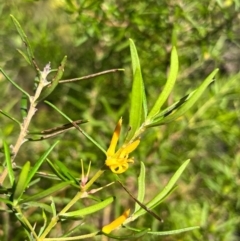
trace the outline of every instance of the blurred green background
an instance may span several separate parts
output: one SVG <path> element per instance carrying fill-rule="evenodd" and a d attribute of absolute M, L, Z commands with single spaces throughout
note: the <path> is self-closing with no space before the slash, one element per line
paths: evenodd
<path fill-rule="evenodd" d="M 37 62 L 41 69 L 50 61 L 52 68 L 57 68 L 64 55 L 69 56 L 63 79 L 78 77 L 114 68 L 124 68 L 126 72 L 116 72 L 93 79 L 60 85 L 48 99 L 73 119 L 89 119 L 88 123 L 82 128 L 105 148 L 109 145 L 112 132 L 118 119 L 123 116 L 126 131 L 128 121 L 129 99 L 132 81 L 131 63 L 128 38 L 132 38 L 137 46 L 143 74 L 149 106 L 153 104 L 165 83 L 169 65 L 171 45 L 177 45 L 180 62 L 180 70 L 176 85 L 167 104 L 174 102 L 198 86 L 215 67 L 221 68 L 215 82 L 193 108 L 177 121 L 166 126 L 150 129 L 142 138 L 141 145 L 135 153 L 135 164 L 122 177 L 130 190 L 136 196 L 137 176 L 139 172 L 139 161 L 143 161 L 147 169 L 147 200 L 163 187 L 184 160 L 190 158 L 191 162 L 178 184 L 178 189 L 162 204 L 155 210 L 164 220 L 163 225 L 147 214 L 134 224 L 136 227 L 147 226 L 159 231 L 200 225 L 201 229 L 179 235 L 163 237 L 144 237 L 143 240 L 164 240 L 168 241 L 185 240 L 236 241 L 240 239 L 240 187 L 240 148 L 239 144 L 240 130 L 239 126 L 240 108 L 239 96 L 240 92 L 239 76 L 240 56 L 239 0 L 204 0 L 200 1 L 180 0 L 129 0 L 115 1 L 74 0 L 22 1 L 18 0 L 6 1 L 0 0 L 0 67 L 27 91 L 32 92 L 35 73 L 16 50 L 24 47 L 9 16 L 13 14 L 21 24 L 32 44 Z M 60 143 L 51 155 L 52 159 L 59 159 L 72 168 L 74 175 L 80 176 L 80 159 L 87 163 L 91 160 L 93 164 L 92 173 L 103 164 L 104 156 L 98 149 L 76 131 L 72 130 L 60 137 Z M 0 108 L 9 113 L 14 117 L 20 119 L 20 102 L 21 94 L 0 74 L 0 85 L 1 91 Z M 29 127 L 32 131 L 41 130 L 64 124 L 66 120 L 43 102 Z M 42 142 L 34 142 L 23 145 L 16 162 L 18 166 L 30 159 L 32 163 L 56 140 L 49 140 Z M 0 115 L 1 128 L 9 143 L 14 143 L 19 132 L 16 125 Z M 119 187 L 118 194 L 125 199 L 119 201 L 111 212 L 112 218 L 122 211 L 122 206 L 133 205 L 131 198 Z M 19 227 L 12 216 L 7 223 L 0 217 L 0 240 L 3 235 L 3 227 L 8 224 L 12 228 Z M 66 190 L 59 201 L 67 202 L 73 190 Z M 36 186 L 39 190 L 51 185 L 50 180 L 43 180 L 40 186 Z M 109 172 L 101 184 L 106 183 L 113 178 Z M 37 212 L 30 217 L 32 222 L 40 218 Z M 20 232 L 10 239 L 18 240 L 24 235 Z M 117 186 L 104 190 L 114 194 Z M 101 225 L 103 217 L 99 215 L 97 225 Z M 48 165 L 42 167 L 42 171 L 48 171 Z"/>

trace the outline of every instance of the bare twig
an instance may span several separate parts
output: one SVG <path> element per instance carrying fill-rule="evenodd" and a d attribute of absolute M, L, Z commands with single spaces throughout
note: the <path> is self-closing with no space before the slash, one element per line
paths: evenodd
<path fill-rule="evenodd" d="M 105 74 L 112 73 L 119 71 L 124 71 L 124 69 L 110 69 L 112 70 L 108 70 L 93 74 L 77 78 L 70 79 L 66 80 L 60 80 L 59 83 L 61 84 L 65 83 L 74 82 L 76 81 L 89 79 L 97 77 Z"/>

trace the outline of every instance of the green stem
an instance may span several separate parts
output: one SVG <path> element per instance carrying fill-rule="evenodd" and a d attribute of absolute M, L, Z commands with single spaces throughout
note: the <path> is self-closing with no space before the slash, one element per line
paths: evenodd
<path fill-rule="evenodd" d="M 78 200 L 82 198 L 82 197 L 85 193 L 100 176 L 104 173 L 105 169 L 105 166 L 98 171 L 82 189 L 82 190 L 78 192 L 72 200 L 61 210 L 57 216 L 53 217 L 51 221 L 48 226 L 39 238 L 38 241 L 41 241 L 46 240 L 45 238 L 52 229 L 57 223 L 59 219 L 59 215 L 61 215 L 67 212 Z M 55 240 L 57 240 L 56 237 Z M 91 235 L 90 237 L 92 237 Z M 47 240 L 49 240 L 48 238 Z M 66 240 L 65 238 L 64 240 Z M 94 235 L 95 237 L 95 234 Z"/>
<path fill-rule="evenodd" d="M 83 190 L 85 191 L 88 190 L 97 179 L 103 174 L 106 169 L 105 170 L 105 166 L 101 168 L 89 181 L 90 182 L 86 182 L 88 183 L 84 186 Z"/>
<path fill-rule="evenodd" d="M 20 207 L 19 206 L 15 206 L 14 208 L 19 215 L 20 213 L 20 217 L 17 218 L 21 219 L 22 222 L 30 229 L 32 234 L 36 240 L 38 239 L 37 234 L 36 235 L 35 231 L 31 225 L 28 220 L 23 214 Z"/>

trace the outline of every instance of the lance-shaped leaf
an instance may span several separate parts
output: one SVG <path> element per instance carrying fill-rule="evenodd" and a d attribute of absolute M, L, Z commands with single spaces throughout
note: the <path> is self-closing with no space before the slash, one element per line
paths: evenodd
<path fill-rule="evenodd" d="M 51 83 L 44 88 L 39 97 L 37 100 L 38 102 L 44 99 L 52 93 L 57 86 L 59 82 L 59 81 L 62 77 L 64 72 L 64 68 L 67 60 L 67 56 L 64 56 L 63 60 L 62 60 L 57 72 Z"/>
<path fill-rule="evenodd" d="M 51 208 L 48 204 L 43 203 L 36 201 L 38 202 L 31 201 L 33 202 L 30 202 L 24 203 L 24 207 L 25 207 L 33 208 L 31 207 L 41 208 L 43 210 L 47 211 L 48 213 L 52 213 L 52 209 Z"/>
<path fill-rule="evenodd" d="M 27 58 L 27 62 L 32 64 L 32 66 L 34 66 L 33 62 L 34 58 L 33 52 L 30 44 L 27 37 L 20 24 L 13 15 L 10 15 L 10 17 L 11 17 L 14 24 L 22 40 L 26 47 L 27 53 L 27 57 L 25 54 L 24 56 L 22 52 L 19 52 L 25 57 L 23 58 Z"/>
<path fill-rule="evenodd" d="M 139 240 L 139 238 L 141 238 L 148 233 L 151 229 L 147 228 L 136 232 L 129 235 L 125 235 L 117 236 L 117 235 L 102 233 L 106 236 L 112 239 L 121 240 L 135 240 L 135 239 Z"/>
<path fill-rule="evenodd" d="M 28 185 L 35 174 L 38 170 L 40 166 L 41 166 L 43 162 L 47 157 L 53 149 L 59 142 L 59 141 L 55 142 L 40 158 L 35 164 L 31 170 L 30 170 L 27 180 L 26 185 Z"/>
<path fill-rule="evenodd" d="M 59 169 L 60 171 L 61 169 L 61 173 L 69 180 L 73 180 L 72 181 L 76 182 L 76 183 L 79 187 L 79 184 L 75 177 L 71 174 L 71 172 L 67 167 L 66 165 L 65 165 L 61 162 L 57 160 L 55 160 L 56 163 Z"/>
<path fill-rule="evenodd" d="M 147 119 L 151 119 L 152 118 L 160 112 L 162 106 L 169 96 L 173 88 L 174 87 L 178 72 L 178 67 L 179 63 L 178 62 L 178 58 L 177 51 L 175 47 L 173 47 L 171 53 L 171 59 L 169 75 L 166 83 L 162 91 L 153 107 L 148 115 Z"/>
<path fill-rule="evenodd" d="M 82 217 L 87 215 L 98 211 L 104 208 L 114 201 L 115 198 L 114 197 L 110 197 L 98 203 L 88 207 L 80 209 L 80 210 L 69 212 L 59 215 L 64 218 L 71 217 Z"/>
<path fill-rule="evenodd" d="M 132 64 L 133 75 L 133 77 L 135 73 L 138 68 L 140 72 L 140 76 L 142 83 L 143 105 L 143 115 L 145 121 L 145 119 L 148 111 L 147 106 L 147 102 L 145 90 L 144 83 L 142 77 L 140 61 L 139 59 L 137 50 L 135 45 L 132 39 L 129 39 L 130 44 L 130 48 Z"/>
<path fill-rule="evenodd" d="M 13 194 L 13 201 L 14 205 L 16 205 L 21 197 L 27 185 L 27 181 L 30 168 L 30 163 L 28 160 L 24 165 L 19 176 L 19 178 L 16 184 L 16 187 Z"/>
<path fill-rule="evenodd" d="M 6 204 L 7 205 L 13 206 L 13 203 L 7 199 L 3 198 L 0 197 L 0 202 L 2 202 Z M 4 209 L 4 211 L 5 211 L 5 210 Z"/>
<path fill-rule="evenodd" d="M 29 94 L 25 91 L 17 84 L 4 72 L 2 68 L 0 68 L 0 72 L 4 75 L 6 79 L 12 83 L 16 88 L 24 94 L 30 99 L 31 98 Z"/>
<path fill-rule="evenodd" d="M 51 199 L 51 207 L 54 218 L 57 214 L 56 206 L 54 200 L 52 196 Z"/>
<path fill-rule="evenodd" d="M 56 110 L 59 113 L 71 123 L 75 126 L 75 128 L 79 131 L 88 139 L 95 145 L 105 154 L 106 154 L 106 152 L 104 148 L 99 145 L 101 144 L 99 144 L 90 136 L 85 132 L 78 126 L 76 125 L 74 121 L 70 119 L 70 118 L 54 105 L 51 103 L 47 101 L 43 101 L 46 103 Z"/>
<path fill-rule="evenodd" d="M 29 197 L 23 197 L 25 198 L 18 203 L 26 203 L 31 201 L 35 201 L 51 195 L 55 192 L 56 192 L 64 188 L 65 188 L 70 185 L 73 181 L 65 181 L 67 182 L 62 182 L 47 189 L 36 194 Z"/>
<path fill-rule="evenodd" d="M 68 178 L 67 178 L 63 175 L 59 169 L 59 167 L 51 162 L 48 158 L 47 161 L 53 171 L 56 175 L 57 176 L 63 181 L 68 181 Z"/>
<path fill-rule="evenodd" d="M 191 231 L 197 229 L 201 228 L 199 227 L 201 226 L 192 226 L 194 227 L 189 227 L 180 229 L 165 231 L 161 231 L 157 232 L 153 231 L 147 232 L 150 234 L 158 236 L 172 235 L 181 233 Z"/>
<path fill-rule="evenodd" d="M 177 109 L 185 103 L 192 95 L 195 91 L 194 89 L 194 91 L 187 95 L 183 97 L 179 100 L 170 106 L 163 110 L 158 114 L 153 118 L 155 119 L 159 119 L 159 120 L 169 115 L 175 110 Z"/>
<path fill-rule="evenodd" d="M 174 187 L 175 184 L 187 166 L 189 164 L 190 160 L 186 160 L 179 168 L 176 172 L 172 177 L 168 183 L 161 192 L 157 195 L 145 205 L 149 209 L 151 209 L 158 205 L 171 191 Z M 132 221 L 139 217 L 147 212 L 145 209 L 141 209 L 134 213 L 132 217 Z"/>
<path fill-rule="evenodd" d="M 11 160 L 9 147 L 5 140 L 3 140 L 4 151 L 6 163 L 7 164 L 8 174 L 11 185 L 12 186 L 14 185 L 15 177 L 14 178 L 14 173 L 12 168 L 12 164 Z"/>
<path fill-rule="evenodd" d="M 140 173 L 138 179 L 138 192 L 137 201 L 138 199 L 141 203 L 142 202 L 144 201 L 145 191 L 145 166 L 143 162 L 141 162 L 141 166 Z M 135 208 L 134 213 L 138 211 L 141 207 L 140 206 L 136 201 L 135 206 Z"/>
<path fill-rule="evenodd" d="M 152 122 L 146 126 L 149 126 L 147 127 L 162 125 L 171 122 L 175 120 L 181 116 L 195 104 L 195 103 L 201 96 L 207 87 L 214 81 L 214 77 L 218 71 L 218 69 L 215 69 L 203 82 L 188 98 L 179 108 L 175 110 L 175 112 L 171 114 L 166 117 L 163 116 L 154 118 Z"/>
<path fill-rule="evenodd" d="M 138 56 L 138 54 L 134 43 L 130 38 L 130 47 L 132 63 L 133 75 L 133 80 L 131 96 L 131 103 L 129 117 L 129 125 L 131 129 L 128 133 L 126 140 L 127 143 L 134 135 L 138 128 L 139 128 L 143 117 L 143 121 L 145 120 L 147 113 L 147 105 L 145 91 L 142 77 L 141 70 L 140 62 Z"/>

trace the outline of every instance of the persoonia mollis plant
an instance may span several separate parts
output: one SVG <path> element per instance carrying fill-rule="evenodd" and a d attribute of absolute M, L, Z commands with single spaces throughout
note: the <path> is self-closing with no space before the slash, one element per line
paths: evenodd
<path fill-rule="evenodd" d="M 0 70 L 4 77 L 23 94 L 23 103 L 26 99 L 29 104 L 22 122 L 14 118 L 4 111 L 0 110 L 1 114 L 18 124 L 20 131 L 15 144 L 10 148 L 6 137 L 2 139 L 5 158 L 4 167 L 0 177 L 0 201 L 6 206 L 5 212 L 13 212 L 30 240 L 38 241 L 63 240 L 77 240 L 103 235 L 118 239 L 128 239 L 141 237 L 145 235 L 169 235 L 184 232 L 198 228 L 197 226 L 167 231 L 152 230 L 148 227 L 142 227 L 134 228 L 127 225 L 148 212 L 154 217 L 162 221 L 152 210 L 157 206 L 175 189 L 177 181 L 189 163 L 189 160 L 184 161 L 163 189 L 144 205 L 145 189 L 145 164 L 141 162 L 138 180 L 138 193 L 135 199 L 118 178 L 119 175 L 127 171 L 134 163 L 132 152 L 137 149 L 141 142 L 141 135 L 150 128 L 166 124 L 174 121 L 185 113 L 199 98 L 205 90 L 213 81 L 218 69 L 214 70 L 202 83 L 199 87 L 170 106 L 164 109 L 161 108 L 168 98 L 175 84 L 178 72 L 178 57 L 176 47 L 172 48 L 169 74 L 165 85 L 163 89 L 152 108 L 148 111 L 148 107 L 138 54 L 134 43 L 130 38 L 130 47 L 133 75 L 133 80 L 131 96 L 131 104 L 129 113 L 129 130 L 123 143 L 117 147 L 123 120 L 120 117 L 112 136 L 108 149 L 106 150 L 95 140 L 84 131 L 79 125 L 88 122 L 83 120 L 74 121 L 50 102 L 44 101 L 53 108 L 69 122 L 66 124 L 33 134 L 40 134 L 39 140 L 44 140 L 74 128 L 81 132 L 92 144 L 97 146 L 106 156 L 101 169 L 94 174 L 90 174 L 90 164 L 85 176 L 83 164 L 81 165 L 82 171 L 81 181 L 71 175 L 68 167 L 59 161 L 51 161 L 48 157 L 58 142 L 54 144 L 36 161 L 27 161 L 21 168 L 19 176 L 13 171 L 13 163 L 23 143 L 33 141 L 29 128 L 32 118 L 36 112 L 38 104 L 46 99 L 58 85 L 71 82 L 94 77 L 99 75 L 123 70 L 119 69 L 109 70 L 99 73 L 69 80 L 62 80 L 67 57 L 65 56 L 57 69 L 51 69 L 50 64 L 46 65 L 44 69 L 40 70 L 37 64 L 29 41 L 19 22 L 11 15 L 14 24 L 25 46 L 26 51 L 17 50 L 36 71 L 35 88 L 33 97 L 22 88 L 6 74 L 2 68 Z M 120 183 L 125 190 L 135 201 L 135 211 L 130 211 L 129 207 L 123 207 L 126 211 L 110 223 L 100 228 L 94 227 L 95 231 L 84 235 L 72 236 L 72 230 L 61 236 L 51 238 L 51 232 L 58 222 L 67 221 L 71 222 L 71 219 L 82 219 L 111 205 L 118 196 L 114 193 L 103 200 L 95 197 L 95 203 L 79 210 L 69 211 L 76 202 L 80 202 L 82 198 L 91 198 L 96 193 L 112 184 Z M 44 162 L 48 163 L 54 173 L 47 177 L 58 179 L 58 183 L 34 195 L 27 195 L 26 190 L 34 187 L 36 183 L 34 179 L 39 173 L 39 169 Z M 76 195 L 60 211 L 56 210 L 54 198 L 51 196 L 56 192 L 69 186 L 76 188 Z M 34 206 L 42 209 L 42 222 L 31 223 L 27 217 L 26 210 Z M 97 189 L 92 189 L 92 185 L 97 180 L 100 184 L 103 173 L 109 171 L 114 174 L 115 181 Z M 116 236 L 110 232 L 119 229 L 125 229 L 126 236 Z M 55 77 L 49 82 L 47 75 L 55 71 Z M 45 197 L 50 197 L 51 203 L 41 201 Z M 50 213 L 51 218 L 49 221 L 45 212 Z M 77 230 L 82 230 L 80 225 Z"/>

